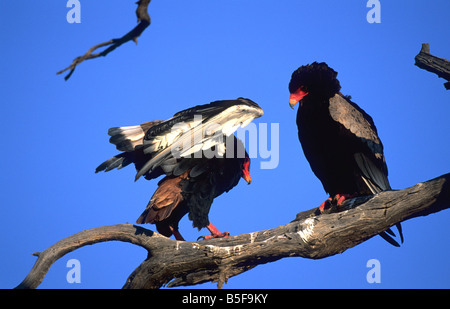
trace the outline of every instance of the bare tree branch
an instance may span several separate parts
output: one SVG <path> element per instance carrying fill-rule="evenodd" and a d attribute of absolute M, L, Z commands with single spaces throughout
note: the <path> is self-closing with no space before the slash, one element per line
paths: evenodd
<path fill-rule="evenodd" d="M 429 71 L 436 74 L 440 77 L 445 79 L 448 81 L 444 85 L 448 91 L 450 88 L 450 61 L 446 59 L 437 57 L 430 54 L 430 48 L 428 43 L 423 43 L 421 50 L 417 56 L 416 54 L 415 61 L 415 65 L 422 69 Z"/>
<path fill-rule="evenodd" d="M 154 247 L 148 247 L 160 238 L 166 241 L 171 241 L 168 238 L 141 227 L 128 224 L 119 224 L 117 225 L 106 226 L 85 230 L 61 240 L 42 252 L 33 253 L 38 259 L 30 272 L 20 285 L 15 288 L 36 288 L 41 282 L 53 263 L 64 255 L 84 246 L 107 241 L 119 241 L 128 242 L 142 247 L 150 251 Z"/>
<path fill-rule="evenodd" d="M 299 213 L 291 223 L 271 229 L 224 238 L 199 241 L 176 241 L 135 225 L 123 224 L 93 228 L 65 238 L 37 255 L 38 259 L 29 274 L 17 288 L 36 288 L 41 282 L 52 264 L 62 256 L 85 245 L 114 240 L 129 242 L 145 248 L 148 252 L 147 258 L 127 279 L 124 288 L 158 288 L 166 284 L 170 287 L 192 285 L 209 281 L 217 282 L 219 288 L 231 277 L 263 264 L 287 257 L 300 257 L 314 259 L 320 259 L 340 253 L 378 234 L 399 222 L 420 216 L 424 216 L 450 208 L 450 173 L 434 179 L 400 191 L 388 191 L 372 196 L 350 199 L 344 205 L 344 211 L 314 216 L 315 209 Z"/>
<path fill-rule="evenodd" d="M 85 60 L 97 58 L 103 56 L 105 56 L 123 44 L 131 40 L 137 43 L 137 39 L 150 24 L 151 20 L 148 11 L 148 6 L 151 0 L 140 0 L 136 3 L 138 6 L 136 12 L 137 18 L 139 24 L 129 32 L 122 37 L 117 39 L 113 39 L 93 46 L 83 55 L 75 58 L 70 66 L 62 70 L 57 72 L 57 74 L 61 74 L 69 69 L 70 71 L 65 77 L 66 82 L 70 78 L 74 71 L 77 65 L 81 63 Z M 100 48 L 105 46 L 110 46 L 99 53 L 92 53 Z"/>

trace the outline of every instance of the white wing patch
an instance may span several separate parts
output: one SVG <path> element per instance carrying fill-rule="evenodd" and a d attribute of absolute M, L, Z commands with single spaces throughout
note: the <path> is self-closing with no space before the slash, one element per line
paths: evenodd
<path fill-rule="evenodd" d="M 254 119 L 262 116 L 263 112 L 262 109 L 245 105 L 233 105 L 222 112 L 206 120 L 202 119 L 202 115 L 195 115 L 193 121 L 178 123 L 163 134 L 155 137 L 150 140 L 144 140 L 144 153 L 148 154 L 153 153 L 154 157 L 144 165 L 142 169 L 136 174 L 136 180 L 141 176 L 151 170 L 160 165 L 169 158 L 186 157 L 203 150 L 204 151 L 216 147 L 215 153 L 221 157 L 225 152 L 225 137 L 234 133 L 239 127 L 243 127 L 247 125 Z"/>
<path fill-rule="evenodd" d="M 136 126 L 114 127 L 109 129 L 107 134 L 111 136 L 110 142 L 116 145 L 118 150 L 125 151 L 133 151 L 137 145 L 142 145 L 145 133 L 139 124 Z"/>
<path fill-rule="evenodd" d="M 144 153 L 151 153 L 159 151 L 164 149 L 168 147 L 173 144 L 176 140 L 186 132 L 188 132 L 192 127 L 187 123 L 177 123 L 172 127 L 170 131 L 163 135 L 156 136 L 152 139 L 145 142 L 146 148 Z"/>

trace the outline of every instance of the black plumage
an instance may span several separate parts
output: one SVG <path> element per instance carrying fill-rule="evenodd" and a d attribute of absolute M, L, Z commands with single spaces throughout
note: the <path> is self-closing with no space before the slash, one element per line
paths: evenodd
<path fill-rule="evenodd" d="M 162 233 L 169 228 L 163 226 L 168 225 L 175 229 L 178 229 L 178 222 L 185 214 L 189 213 L 189 218 L 192 222 L 193 227 L 200 229 L 206 227 L 210 224 L 208 216 L 210 209 L 214 199 L 224 193 L 229 191 L 239 183 L 240 178 L 244 178 L 249 184 L 251 180 L 249 171 L 250 159 L 246 151 L 244 157 L 234 156 L 230 158 L 226 158 L 226 152 L 224 157 L 214 157 L 210 159 L 203 156 L 202 158 L 183 158 L 177 166 L 178 167 L 173 169 L 172 173 L 168 172 L 164 178 L 158 183 L 158 187 L 147 206 L 145 211 L 141 215 L 137 221 L 138 224 L 149 223 L 153 223 L 157 225 L 157 230 L 168 237 L 172 233 Z M 233 136 L 234 140 L 243 147 L 242 142 Z"/>
<path fill-rule="evenodd" d="M 383 146 L 372 118 L 348 97 L 344 96 L 339 92 L 341 87 L 337 77 L 337 73 L 325 63 L 315 62 L 309 65 L 302 66 L 293 72 L 289 85 L 291 107 L 300 102 L 297 114 L 298 135 L 304 154 L 310 165 L 312 170 L 321 182 L 325 190 L 331 197 L 368 195 L 391 189 L 388 179 L 388 171 L 383 150 Z M 387 239 L 391 243 L 398 245 L 393 239 Z M 402 240 L 401 226 L 398 226 Z M 384 239 L 388 235 L 382 234 Z"/>

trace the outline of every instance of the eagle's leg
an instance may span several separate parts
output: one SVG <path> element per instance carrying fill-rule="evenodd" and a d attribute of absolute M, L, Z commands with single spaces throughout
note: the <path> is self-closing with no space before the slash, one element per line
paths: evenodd
<path fill-rule="evenodd" d="M 199 239 L 203 239 L 204 240 L 208 239 L 225 237 L 229 237 L 230 235 L 228 231 L 226 231 L 222 233 L 213 225 L 210 222 L 206 228 L 210 231 L 211 235 L 210 235 L 199 237 Z"/>
<path fill-rule="evenodd" d="M 173 226 L 169 226 L 169 227 L 173 234 L 176 240 L 182 241 L 186 241 L 185 240 L 180 233 L 178 229 L 179 228 L 174 228 Z"/>

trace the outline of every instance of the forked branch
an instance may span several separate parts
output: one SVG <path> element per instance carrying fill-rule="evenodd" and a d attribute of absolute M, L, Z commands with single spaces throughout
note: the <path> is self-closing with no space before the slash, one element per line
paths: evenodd
<path fill-rule="evenodd" d="M 85 245 L 114 240 L 129 242 L 145 248 L 148 252 L 147 259 L 140 264 L 126 281 L 124 288 L 159 288 L 164 285 L 172 286 L 187 286 L 210 281 L 217 282 L 219 288 L 231 277 L 265 263 L 271 262 L 287 257 L 300 257 L 314 259 L 324 258 L 344 251 L 359 244 L 398 223 L 409 219 L 434 213 L 450 207 L 450 173 L 429 181 L 398 191 L 386 191 L 373 196 L 350 199 L 344 205 L 345 211 L 314 216 L 315 209 L 299 213 L 291 223 L 271 229 L 224 238 L 199 241 L 176 241 L 138 226 L 127 224 L 122 224 L 89 229 L 63 239 L 41 253 L 36 254 L 38 259 L 27 277 L 17 288 L 36 288 L 41 282 L 52 264 L 62 256 Z"/>
<path fill-rule="evenodd" d="M 137 43 L 137 39 L 150 24 L 151 20 L 148 11 L 148 6 L 151 0 L 139 0 L 137 3 L 138 6 L 136 12 L 137 17 L 138 21 L 138 25 L 129 32 L 122 37 L 117 39 L 113 39 L 93 46 L 83 55 L 75 58 L 70 66 L 62 70 L 57 72 L 57 74 L 61 74 L 69 69 L 71 71 L 65 76 L 65 80 L 69 79 L 73 73 L 76 67 L 85 60 L 92 59 L 108 55 L 111 52 L 123 44 L 131 40 Z M 109 47 L 100 52 L 94 53 L 97 49 L 108 46 Z"/>

